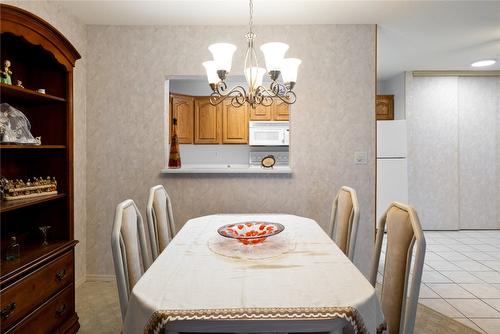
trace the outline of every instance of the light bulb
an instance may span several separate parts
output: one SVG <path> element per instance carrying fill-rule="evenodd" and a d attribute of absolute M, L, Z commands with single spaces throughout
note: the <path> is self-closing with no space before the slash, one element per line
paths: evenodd
<path fill-rule="evenodd" d="M 263 77 L 266 72 L 267 71 L 263 68 L 257 67 L 249 67 L 251 68 L 246 68 L 244 72 L 247 83 L 249 88 L 253 90 L 254 90 L 259 86 L 261 86 L 263 81 Z"/>
<path fill-rule="evenodd" d="M 261 45 L 260 49 L 264 54 L 267 71 L 280 71 L 282 61 L 286 52 L 290 48 L 287 44 L 279 42 L 272 42 Z"/>
<path fill-rule="evenodd" d="M 232 63 L 232 57 L 237 48 L 235 45 L 227 43 L 215 43 L 208 47 L 209 51 L 212 53 L 215 64 L 216 71 L 223 71 L 230 72 Z"/>
<path fill-rule="evenodd" d="M 284 83 L 295 83 L 297 79 L 298 69 L 298 68 L 302 61 L 300 59 L 296 58 L 286 58 L 282 60 L 281 69 L 281 73 L 283 80 Z"/>
<path fill-rule="evenodd" d="M 217 74 L 216 66 L 214 61 L 206 61 L 202 63 L 206 71 L 209 84 L 215 84 L 219 82 L 220 80 Z"/>

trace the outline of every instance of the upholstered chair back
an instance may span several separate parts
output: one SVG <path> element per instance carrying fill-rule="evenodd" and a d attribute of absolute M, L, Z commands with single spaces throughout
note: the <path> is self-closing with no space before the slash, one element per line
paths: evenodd
<path fill-rule="evenodd" d="M 111 240 L 112 250 L 122 315 L 122 319 L 125 318 L 129 297 L 133 287 L 150 265 L 150 261 L 149 257 L 143 220 L 133 200 L 129 199 L 120 203 L 116 208 Z"/>
<path fill-rule="evenodd" d="M 387 233 L 387 243 L 383 273 L 383 278 L 380 297 L 381 306 L 385 317 L 388 333 L 392 334 L 403 333 L 408 334 L 413 333 L 417 305 L 424 260 L 425 252 L 425 239 L 415 210 L 409 206 L 394 201 L 389 207 L 381 219 L 377 230 L 375 251 L 370 280 L 375 287 L 384 233 Z M 412 256 L 415 249 L 415 257 Z M 413 268 L 410 267 L 413 260 Z"/>
<path fill-rule="evenodd" d="M 355 190 L 344 185 L 338 192 L 336 197 L 333 203 L 332 208 L 329 229 L 329 235 L 335 242 L 340 249 L 353 261 L 359 218 L 359 206 Z"/>
<path fill-rule="evenodd" d="M 160 253 L 166 248 L 168 244 L 175 234 L 175 227 L 173 218 L 173 214 L 170 197 L 165 189 L 162 185 L 158 185 L 151 188 L 149 194 L 147 205 L 147 218 L 151 249 L 153 260 L 157 258 Z"/>

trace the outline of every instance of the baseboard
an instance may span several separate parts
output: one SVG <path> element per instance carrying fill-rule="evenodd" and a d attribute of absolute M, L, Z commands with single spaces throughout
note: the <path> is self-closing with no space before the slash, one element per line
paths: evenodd
<path fill-rule="evenodd" d="M 85 278 L 85 281 L 115 281 L 115 275 L 101 275 L 91 274 L 87 274 Z"/>
<path fill-rule="evenodd" d="M 85 283 L 86 279 L 87 280 L 85 276 L 82 277 L 75 281 L 75 288 L 78 288 Z"/>

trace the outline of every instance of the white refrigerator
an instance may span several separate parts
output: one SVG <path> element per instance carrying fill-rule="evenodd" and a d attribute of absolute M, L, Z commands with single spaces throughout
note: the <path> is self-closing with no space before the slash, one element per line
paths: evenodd
<path fill-rule="evenodd" d="M 406 120 L 395 120 L 393 121 L 377 121 L 377 204 L 376 211 L 377 223 L 391 202 L 396 201 L 404 203 L 408 203 L 408 181 L 407 158 L 407 133 Z"/>

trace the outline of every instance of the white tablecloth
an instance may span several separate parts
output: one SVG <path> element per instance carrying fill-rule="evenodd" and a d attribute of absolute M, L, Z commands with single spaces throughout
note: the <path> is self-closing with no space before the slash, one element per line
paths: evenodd
<path fill-rule="evenodd" d="M 353 324 L 359 333 L 376 333 L 376 329 L 384 320 L 375 291 L 367 280 L 331 240 L 316 222 L 310 219 L 291 215 L 212 215 L 189 220 L 133 288 L 124 324 L 124 334 L 157 333 L 169 322 L 177 320 L 191 320 L 256 319 L 269 320 L 332 319 L 340 317 Z M 215 254 L 208 248 L 207 241 L 217 235 L 217 228 L 225 224 L 252 220 L 277 222 L 286 226 L 283 235 L 295 241 L 296 245 L 292 251 L 274 258 L 262 260 L 249 260 L 233 259 Z"/>

